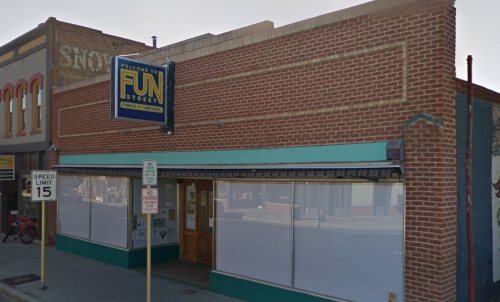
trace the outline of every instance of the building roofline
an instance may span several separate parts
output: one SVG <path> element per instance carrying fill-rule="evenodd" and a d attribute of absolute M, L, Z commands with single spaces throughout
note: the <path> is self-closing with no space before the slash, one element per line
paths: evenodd
<path fill-rule="evenodd" d="M 52 17 L 47 20 L 48 21 L 57 22 L 57 23 L 70 26 L 77 27 L 88 30 L 97 32 L 101 34 L 109 37 L 113 37 L 122 40 L 129 41 L 135 43 L 142 44 L 145 46 L 153 48 L 152 47 L 145 44 L 145 42 L 142 42 L 125 38 L 123 37 L 113 35 L 106 33 L 105 33 L 101 30 L 79 25 L 77 24 L 61 21 L 53 17 Z"/>
<path fill-rule="evenodd" d="M 473 83 L 473 95 L 480 98 L 498 103 L 500 103 L 500 93 L 479 85 Z M 456 88 L 457 92 L 460 92 L 466 94 L 468 93 L 468 83 L 467 81 L 462 79 L 456 78 Z"/>
<path fill-rule="evenodd" d="M 208 34 L 196 37 L 172 44 L 161 48 L 148 51 L 142 53 L 134 59 L 159 66 L 168 60 L 178 62 L 189 60 L 268 40 L 303 31 L 313 28 L 362 16 L 375 14 L 407 4 L 413 3 L 420 0 L 376 0 L 370 2 L 318 16 L 275 28 L 273 23 L 269 21 L 265 21 L 238 29 L 217 35 Z M 54 90 L 54 94 L 77 88 L 95 84 L 104 81 L 110 80 L 110 75 L 108 74 L 92 79 L 85 80 L 79 83 L 74 83 L 60 87 Z M 443 2 L 448 2 L 453 3 L 455 0 L 443 0 Z"/>
<path fill-rule="evenodd" d="M 25 33 L 11 41 L 1 46 L 0 47 L 0 56 L 4 54 L 17 48 L 18 47 L 23 45 L 37 37 L 41 36 L 47 32 L 47 24 L 45 23 L 41 23 L 41 24 L 29 31 Z"/>
<path fill-rule="evenodd" d="M 62 25 L 66 25 L 94 31 L 111 38 L 116 38 L 122 40 L 144 45 L 146 47 L 153 47 L 149 46 L 144 42 L 137 41 L 121 37 L 105 33 L 100 30 L 88 27 L 66 22 L 58 20 L 54 17 L 49 17 L 45 22 L 40 24 L 36 27 L 11 41 L 1 46 L 0 47 L 0 56 L 8 52 L 13 50 L 22 45 L 32 40 L 37 37 L 47 33 L 47 30 L 51 22 L 54 22 Z"/>

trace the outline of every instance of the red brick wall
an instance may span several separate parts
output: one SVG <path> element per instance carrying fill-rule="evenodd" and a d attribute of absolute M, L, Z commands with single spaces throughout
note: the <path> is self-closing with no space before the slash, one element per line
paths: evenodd
<path fill-rule="evenodd" d="M 109 81 L 56 94 L 52 104 L 51 134 L 53 142 L 61 149 L 58 154 L 51 152 L 51 165 L 56 164 L 59 155 L 76 154 L 266 148 L 294 146 L 372 142 L 404 137 L 407 144 L 406 207 L 406 301 L 455 301 L 456 207 L 455 110 L 455 13 L 452 0 L 421 0 L 411 4 L 380 13 L 349 19 L 215 54 L 176 63 L 176 132 L 171 136 L 157 132 L 157 127 L 109 120 Z M 445 121 L 442 127 L 420 120 L 403 130 L 402 126 L 418 113 L 426 113 Z M 55 220 L 51 220 L 51 239 L 55 233 Z M 224 121 L 224 126 L 207 125 L 215 121 Z M 51 208 L 51 219 L 55 218 L 55 208 Z M 314 64 L 313 59 L 322 59 Z"/>

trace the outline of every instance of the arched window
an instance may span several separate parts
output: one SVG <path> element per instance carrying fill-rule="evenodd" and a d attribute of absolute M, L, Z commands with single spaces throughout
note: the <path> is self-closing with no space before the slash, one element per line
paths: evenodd
<path fill-rule="evenodd" d="M 31 78 L 29 82 L 29 89 L 32 96 L 32 110 L 33 110 L 32 130 L 31 134 L 40 133 L 41 129 L 42 114 L 41 110 L 42 106 L 42 101 L 43 77 L 41 73 L 35 73 Z"/>
<path fill-rule="evenodd" d="M 40 83 L 41 82 L 37 80 L 32 84 L 31 89 L 32 87 L 33 105 L 33 121 L 32 126 L 33 124 L 32 130 L 37 131 L 37 130 L 41 130 L 41 125 L 42 115 L 41 111 L 42 103 L 42 89 Z"/>
<path fill-rule="evenodd" d="M 12 89 L 9 88 L 4 90 L 5 110 L 5 129 L 4 134 L 7 138 L 8 137 L 12 135 L 12 126 L 13 104 L 12 99 L 13 93 Z"/>
<path fill-rule="evenodd" d="M 22 85 L 17 88 L 18 109 L 18 134 L 22 134 L 25 133 L 26 129 L 26 98 L 25 87 Z"/>

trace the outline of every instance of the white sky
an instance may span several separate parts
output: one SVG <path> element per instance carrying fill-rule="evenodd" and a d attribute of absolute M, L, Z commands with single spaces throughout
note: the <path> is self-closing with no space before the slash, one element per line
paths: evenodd
<path fill-rule="evenodd" d="M 51 15 L 59 20 L 100 30 L 105 33 L 138 41 L 151 45 L 151 36 L 157 36 L 160 47 L 206 33 L 218 34 L 266 20 L 272 21 L 277 27 L 330 12 L 367 2 L 366 0 L 309 0 L 305 1 L 275 0 L 185 0 L 181 1 L 165 0 L 145 0 L 137 1 L 127 0 L 79 1 L 57 0 L 42 1 L 38 0 L 2 0 L 2 9 L 0 23 L 0 46 L 5 44 L 47 20 Z M 467 79 L 466 55 L 473 55 L 473 77 L 475 83 L 500 93 L 500 60 L 497 54 L 500 48 L 500 0 L 457 0 L 457 43 L 456 56 L 457 77 Z"/>

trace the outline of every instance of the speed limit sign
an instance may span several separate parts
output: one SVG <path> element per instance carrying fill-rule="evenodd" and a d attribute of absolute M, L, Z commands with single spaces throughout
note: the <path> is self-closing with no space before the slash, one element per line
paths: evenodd
<path fill-rule="evenodd" d="M 40 201 L 57 201 L 57 171 L 37 171 L 33 170 L 31 174 L 31 188 L 32 200 L 33 202 Z"/>

